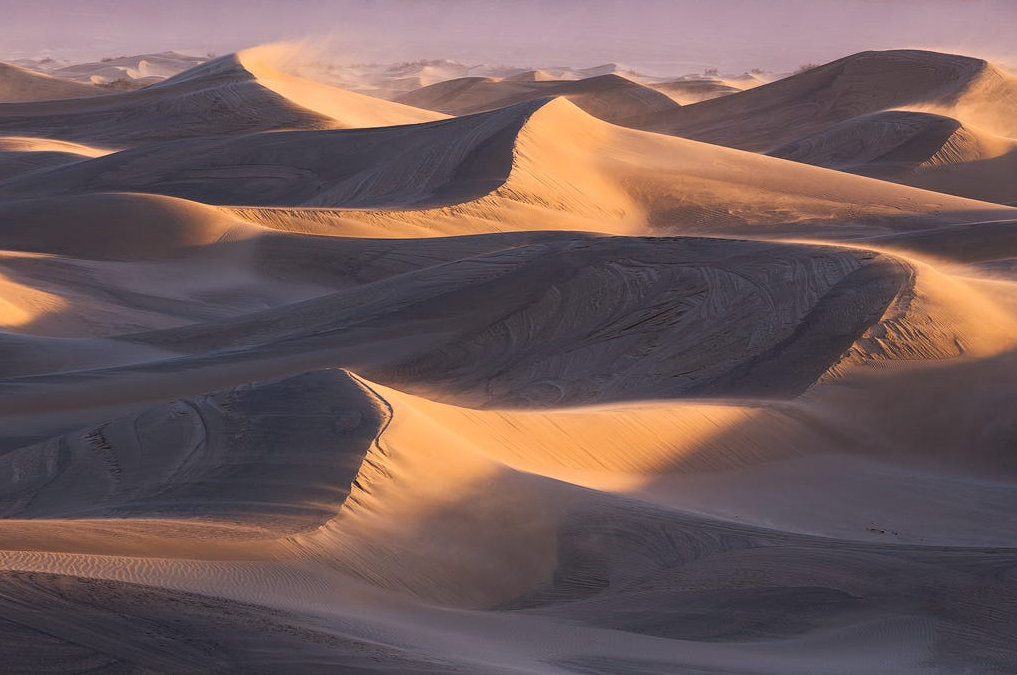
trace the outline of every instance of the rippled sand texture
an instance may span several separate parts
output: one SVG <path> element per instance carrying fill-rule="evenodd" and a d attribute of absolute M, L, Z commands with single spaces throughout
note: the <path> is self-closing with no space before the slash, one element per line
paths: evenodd
<path fill-rule="evenodd" d="M 114 93 L 15 69 L 0 72 L 0 463 L 0 673 L 254 673 L 729 674 L 1011 673 L 1017 670 L 1017 215 L 1012 172 L 1014 78 L 977 59 L 918 51 L 863 53 L 779 81 L 689 105 L 612 74 L 564 83 L 540 74 L 437 83 L 386 102 L 282 73 L 270 48 L 215 59 L 140 90 Z"/>

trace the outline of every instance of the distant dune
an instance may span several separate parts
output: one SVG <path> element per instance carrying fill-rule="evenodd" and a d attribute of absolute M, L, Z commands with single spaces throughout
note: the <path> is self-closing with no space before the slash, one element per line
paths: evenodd
<path fill-rule="evenodd" d="M 678 108 L 668 97 L 649 88 L 613 74 L 609 74 L 571 81 L 557 81 L 546 77 L 521 80 L 517 77 L 500 80 L 488 78 L 466 78 L 438 83 L 403 95 L 394 100 L 410 105 L 455 115 L 463 115 L 501 108 L 545 97 L 565 97 L 581 109 L 598 118 L 612 122 L 640 115 L 648 115 Z"/>
<path fill-rule="evenodd" d="M 77 142 L 124 146 L 169 139 L 287 129 L 314 129 L 401 124 L 440 118 L 439 114 L 422 111 L 279 74 L 259 60 L 255 51 L 243 57 L 267 80 L 263 82 L 235 55 L 221 57 L 140 90 L 75 101 L 73 105 L 49 102 L 0 106 L 0 134 L 44 137 Z M 119 124 L 108 124 L 111 118 L 120 120 Z"/>
<path fill-rule="evenodd" d="M 98 88 L 30 71 L 11 64 L 0 63 L 0 104 L 12 102 L 39 101 L 97 96 L 106 92 Z"/>
<path fill-rule="evenodd" d="M 958 195 L 1006 203 L 1013 201 L 1014 190 L 994 177 L 1007 172 L 1014 162 L 1013 143 L 1017 141 L 1017 126 L 1009 112 L 1017 102 L 1017 78 L 983 60 L 935 52 L 902 51 L 861 53 L 745 92 L 683 108 L 621 121 L 625 125 L 774 155 L 808 163 L 837 168 Z M 965 130 L 956 134 L 941 131 L 951 125 Z"/>
<path fill-rule="evenodd" d="M 681 105 L 686 105 L 712 99 L 742 91 L 742 89 L 729 85 L 717 80 L 693 80 L 689 81 L 679 80 L 680 81 L 667 82 L 651 85 L 655 89 L 667 95 Z"/>
<path fill-rule="evenodd" d="M 108 57 L 96 62 L 75 64 L 48 70 L 49 73 L 57 77 L 98 84 L 110 84 L 120 82 L 128 82 L 135 88 L 156 82 L 203 63 L 210 58 L 202 56 L 191 56 L 170 51 L 166 52 L 130 56 Z"/>

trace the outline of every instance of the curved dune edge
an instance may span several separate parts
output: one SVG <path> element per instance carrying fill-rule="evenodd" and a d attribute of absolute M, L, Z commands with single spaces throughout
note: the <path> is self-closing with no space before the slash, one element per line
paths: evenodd
<path fill-rule="evenodd" d="M 339 128 L 378 127 L 412 124 L 448 118 L 446 115 L 339 89 L 334 87 L 281 72 L 273 64 L 284 61 L 288 47 L 284 44 L 262 46 L 240 51 L 236 55 L 237 60 L 244 69 L 251 73 L 258 83 L 297 105 L 336 120 Z"/>
<path fill-rule="evenodd" d="M 409 211 L 262 209 L 237 208 L 238 216 L 276 228 L 323 233 L 336 232 L 357 236 L 429 236 L 512 229 L 585 230 L 626 234 L 678 234 L 765 233 L 764 226 L 788 229 L 841 221 L 872 223 L 860 229 L 875 233 L 912 227 L 911 220 L 921 215 L 925 228 L 934 220 L 985 219 L 1014 213 L 1005 207 L 861 178 L 682 139 L 670 139 L 613 126 L 590 117 L 565 100 L 553 100 L 532 113 L 514 140 L 512 166 L 504 185 L 480 199 L 439 208 Z M 799 186 L 823 184 L 822 194 L 811 194 Z"/>
<path fill-rule="evenodd" d="M 332 88 L 276 72 L 254 52 L 244 52 L 253 68 L 265 77 L 265 82 L 300 100 L 295 102 L 263 83 L 242 64 L 237 55 L 219 57 L 142 89 L 63 100 L 38 100 L 0 104 L 0 136 L 29 136 L 117 149 L 131 148 L 158 142 L 220 135 L 224 136 L 297 129 L 310 130 L 407 124 L 439 119 L 440 115 Z M 118 119 L 118 124 L 108 124 L 111 117 Z M 317 113 L 315 106 L 331 114 Z M 172 125 L 165 124 L 168 118 L 175 120 Z"/>
<path fill-rule="evenodd" d="M 1014 333 L 1012 310 L 963 279 L 938 272 L 927 263 L 899 258 L 900 250 L 883 255 L 812 245 L 808 250 L 774 244 L 662 238 L 655 247 L 638 239 L 540 234 L 430 240 L 426 248 L 411 241 L 354 244 L 341 239 L 307 240 L 220 218 L 220 210 L 158 196 L 98 195 L 55 202 L 12 204 L 7 212 L 18 225 L 5 235 L 12 250 L 0 258 L 15 289 L 32 287 L 66 265 L 86 275 L 65 286 L 41 285 L 48 309 L 31 297 L 9 299 L 7 330 L 30 334 L 17 341 L 5 335 L 6 348 L 26 352 L 10 375 L 43 375 L 32 368 L 56 348 L 57 365 L 78 354 L 86 367 L 102 350 L 86 339 L 131 334 L 127 341 L 106 341 L 107 364 L 91 366 L 102 380 L 115 376 L 118 363 L 142 373 L 146 357 L 154 364 L 180 357 L 211 372 L 218 367 L 214 354 L 234 352 L 231 360 L 259 368 L 266 355 L 286 355 L 311 370 L 333 359 L 355 358 L 375 380 L 475 406 L 583 403 L 597 396 L 615 399 L 700 395 L 792 396 L 823 375 L 837 376 L 856 365 L 965 357 L 988 358 L 1008 350 Z M 572 357 L 556 359 L 539 347 L 538 335 L 559 340 L 585 330 L 611 335 L 618 347 L 582 347 L 606 372 L 635 345 L 644 345 L 641 360 L 624 362 L 632 380 L 608 378 L 595 387 L 574 380 Z M 417 348 L 383 352 L 352 348 L 330 336 L 360 311 L 375 312 L 398 298 L 399 312 L 373 326 L 370 341 L 390 339 L 395 328 L 421 335 Z M 94 317 L 119 313 L 101 284 L 90 290 L 85 284 L 93 270 L 130 270 L 148 309 L 121 315 L 101 333 L 94 332 Z M 515 307 L 508 317 L 459 309 L 446 316 L 442 334 L 424 317 L 402 321 L 438 298 L 471 297 L 481 283 Z M 52 210 L 59 205 L 78 218 L 106 209 L 112 199 L 126 221 L 101 220 L 120 249 L 69 236 Z M 788 296 L 759 296 L 759 288 L 789 282 L 777 276 L 783 264 L 801 268 L 803 284 Z M 769 316 L 760 313 L 751 340 L 728 306 L 733 294 L 746 294 L 740 313 L 761 311 L 759 302 L 770 302 Z M 716 345 L 731 345 L 741 359 L 724 358 L 721 347 L 697 351 L 687 338 L 701 330 L 719 331 L 728 328 Z M 740 252 L 759 269 L 750 276 L 732 274 L 722 252 Z M 538 274 L 550 285 L 544 293 L 520 293 L 514 281 L 524 274 Z M 594 322 L 565 314 L 556 322 L 544 316 L 550 307 L 586 306 Z M 362 266 L 378 254 L 402 262 L 377 277 Z M 251 307 L 249 298 L 232 301 L 231 283 L 260 291 L 263 305 Z M 711 288 L 712 300 L 682 299 L 699 276 Z M 655 302 L 698 307 L 693 315 L 649 309 Z M 673 275 L 678 286 L 669 291 L 640 270 Z M 836 351 L 818 350 L 808 341 L 837 334 Z M 657 345 L 655 335 L 666 335 L 670 324 L 690 327 Z M 487 366 L 476 367 L 477 340 L 486 343 Z M 686 378 L 657 377 L 682 362 Z M 351 265 L 367 277 L 350 278 L 333 270 Z M 82 339 L 57 345 L 31 334 Z M 790 335 L 800 321 L 815 334 Z M 643 325 L 644 334 L 624 334 L 628 324 Z M 18 244 L 18 232 L 27 222 L 31 237 Z M 422 248 L 415 262 L 399 249 Z M 192 277 L 185 283 L 173 280 L 184 267 Z M 560 273 L 543 261 L 559 260 Z M 315 262 L 293 267 L 297 258 Z M 149 222 L 152 232 L 134 225 Z M 202 320 L 213 311 L 217 321 Z"/>
<path fill-rule="evenodd" d="M 679 107 L 667 95 L 615 74 L 600 75 L 577 80 L 541 80 L 535 73 L 531 79 L 521 81 L 518 76 L 503 79 L 495 78 L 467 77 L 441 82 L 400 95 L 396 101 L 458 116 L 502 108 L 540 98 L 563 97 L 598 119 L 610 122 Z"/>
<path fill-rule="evenodd" d="M 627 125 L 760 152 L 930 190 L 1003 204 L 1014 201 L 1014 187 L 1000 177 L 1013 174 L 1017 129 L 1009 112 L 1017 100 L 1017 77 L 984 60 L 955 55 L 913 50 L 894 50 L 882 52 L 864 52 L 746 91 L 669 111 L 622 121 Z M 915 120 L 938 117 L 938 123 L 924 123 L 925 131 L 915 134 Z"/>
<path fill-rule="evenodd" d="M 597 120 L 562 99 L 425 125 L 375 130 L 370 133 L 402 148 L 400 139 L 431 138 L 426 148 L 408 144 L 386 162 L 372 164 L 307 193 L 307 181 L 296 180 L 307 172 L 321 172 L 330 157 L 308 152 L 336 142 L 336 152 L 365 139 L 364 132 L 318 131 L 256 135 L 241 157 L 262 167 L 257 177 L 268 181 L 266 189 L 252 193 L 228 153 L 221 168 L 204 169 L 199 178 L 189 173 L 193 155 L 236 147 L 235 141 L 182 140 L 152 150 L 141 149 L 42 172 L 0 185 L 0 193 L 24 197 L 79 192 L 120 191 L 161 192 L 212 203 L 239 203 L 276 198 L 276 203 L 254 208 L 229 207 L 235 217 L 283 230 L 366 237 L 435 236 L 524 229 L 597 231 L 626 234 L 730 233 L 761 235 L 777 230 L 809 229 L 825 223 L 839 223 L 841 236 L 869 235 L 949 223 L 1012 218 L 1011 208 L 910 188 L 726 148 L 620 128 Z M 136 170 L 126 173 L 98 169 L 117 166 L 130 157 Z M 435 157 L 435 146 L 454 148 Z M 298 167 L 287 163 L 290 155 L 301 158 Z M 479 173 L 485 180 L 465 179 Z"/>
<path fill-rule="evenodd" d="M 992 133 L 949 117 L 907 110 L 892 110 L 851 119 L 825 128 L 816 134 L 799 139 L 772 151 L 769 155 L 949 194 L 1001 204 L 1012 202 L 1017 195 L 1012 183 L 1006 179 L 1017 165 L 1017 140 Z"/>
<path fill-rule="evenodd" d="M 216 243 L 174 249 L 173 221 L 148 220 L 159 227 L 165 241 L 146 236 L 137 248 L 123 237 L 124 255 L 159 256 L 144 264 L 130 263 L 138 285 L 129 289 L 151 314 L 120 317 L 149 324 L 139 332 L 95 334 L 73 311 L 50 319 L 65 337 L 106 338 L 112 362 L 92 369 L 92 395 L 124 395 L 116 381 L 147 375 L 188 387 L 188 372 L 222 378 L 239 367 L 253 378 L 278 372 L 278 358 L 302 370 L 336 363 L 357 364 L 375 379 L 477 407 L 581 404 L 592 401 L 691 396 L 792 397 L 812 384 L 879 318 L 909 284 L 907 267 L 885 256 L 843 248 L 692 238 L 651 239 L 544 233 L 394 242 L 271 235 L 210 220 L 208 229 L 178 234 Z M 75 376 L 39 368 L 54 344 L 25 341 L 25 355 L 7 373 L 22 377 L 4 390 L 5 411 L 28 404 L 24 388 L 36 380 L 38 394 L 68 398 L 80 385 Z M 50 247 L 11 257 L 3 263 L 26 274 L 24 263 L 47 263 L 38 273 L 51 273 L 62 247 L 82 248 L 72 269 L 121 269 L 121 260 L 92 259 L 75 240 L 55 235 Z M 217 299 L 209 293 L 229 281 L 230 274 L 274 301 L 265 309 Z M 84 309 L 99 310 L 108 304 L 103 285 L 84 286 L 87 276 L 61 292 L 80 296 Z M 150 363 L 119 364 L 127 348 L 158 350 Z M 119 196 L 123 212 L 147 213 L 153 200 Z M 162 274 L 185 268 L 194 276 L 187 283 L 162 288 Z M 477 306 L 475 298 L 486 293 L 503 299 L 500 306 Z M 571 352 L 561 355 L 554 345 L 578 340 Z M 90 203 L 68 199 L 80 215 Z M 59 353 L 87 345 L 66 341 Z M 179 212 L 206 214 L 183 203 Z M 708 349 L 698 342 L 699 335 L 711 335 Z M 41 320 L 22 332 L 42 331 Z M 583 374 L 592 367 L 599 374 L 593 380 Z M 203 320 L 202 314 L 213 311 L 215 321 Z"/>

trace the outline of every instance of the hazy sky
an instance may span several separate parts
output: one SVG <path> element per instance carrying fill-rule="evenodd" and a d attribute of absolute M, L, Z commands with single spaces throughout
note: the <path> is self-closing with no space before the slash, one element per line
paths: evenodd
<path fill-rule="evenodd" d="M 821 62 L 866 49 L 922 47 L 973 53 L 1014 64 L 1017 0 L 0 0 L 0 60 L 51 54 L 77 60 L 167 50 L 222 53 L 265 42 L 312 37 L 345 59 L 390 61 L 445 57 L 466 62 L 532 66 L 568 65 L 583 66 L 615 61 L 651 72 L 694 71 L 710 65 L 737 72 L 753 67 L 785 71 L 806 62 Z"/>

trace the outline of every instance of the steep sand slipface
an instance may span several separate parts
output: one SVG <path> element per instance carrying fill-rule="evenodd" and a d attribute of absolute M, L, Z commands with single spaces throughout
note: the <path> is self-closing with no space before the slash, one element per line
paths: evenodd
<path fill-rule="evenodd" d="M 213 61 L 148 89 L 104 101 L 0 105 L 10 153 L 63 155 L 0 181 L 0 630 L 4 667 L 13 672 L 494 673 L 1006 673 L 1014 670 L 1017 475 L 1013 461 L 1017 304 L 1005 265 L 1017 257 L 1016 210 L 779 159 L 606 124 L 566 100 L 530 101 L 473 116 L 431 121 L 406 108 L 313 86 L 274 71 L 275 54 L 254 51 Z M 842 162 L 890 157 L 931 170 L 987 153 L 1001 133 L 926 111 L 869 111 L 866 101 L 938 91 L 939 102 L 966 97 L 954 84 L 978 69 L 953 56 L 926 73 L 928 54 L 893 54 L 915 71 L 905 90 L 886 83 L 879 55 L 819 68 L 850 117 L 826 131 L 801 128 L 796 151 Z M 148 114 L 157 108 L 181 123 L 170 132 Z M 844 138 L 853 134 L 863 148 L 845 156 Z M 342 130 L 343 122 L 395 127 Z M 126 116 L 114 131 L 101 114 Z"/>

